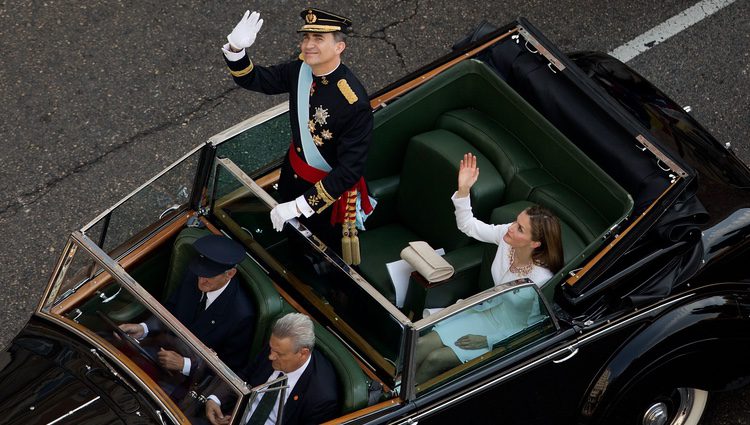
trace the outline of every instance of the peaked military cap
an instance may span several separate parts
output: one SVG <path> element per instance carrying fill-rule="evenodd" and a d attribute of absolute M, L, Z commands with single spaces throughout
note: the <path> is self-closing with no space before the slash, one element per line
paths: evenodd
<path fill-rule="evenodd" d="M 189 267 L 191 271 L 200 277 L 214 277 L 230 269 L 240 262 L 245 256 L 245 252 L 242 246 L 236 242 L 226 237 L 219 235 L 207 235 L 196 240 L 193 245 L 199 255 L 190 263 Z"/>
<path fill-rule="evenodd" d="M 307 32 L 326 33 L 339 31 L 345 33 L 349 33 L 352 24 L 351 19 L 315 8 L 308 8 L 299 13 L 304 21 L 304 25 L 296 32 Z"/>

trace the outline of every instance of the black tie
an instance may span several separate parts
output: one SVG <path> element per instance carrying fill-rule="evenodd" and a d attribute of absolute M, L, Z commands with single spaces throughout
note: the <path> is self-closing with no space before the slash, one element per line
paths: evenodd
<path fill-rule="evenodd" d="M 205 292 L 201 292 L 201 297 L 198 305 L 196 308 L 196 312 L 195 316 L 198 317 L 205 311 L 206 307 L 207 300 L 207 296 Z"/>
<path fill-rule="evenodd" d="M 274 390 L 282 386 L 286 382 L 282 380 L 268 387 L 267 391 L 266 391 L 245 425 L 264 425 L 270 414 L 270 413 L 276 404 L 280 390 Z M 284 376 L 283 371 L 276 379 L 280 378 Z"/>

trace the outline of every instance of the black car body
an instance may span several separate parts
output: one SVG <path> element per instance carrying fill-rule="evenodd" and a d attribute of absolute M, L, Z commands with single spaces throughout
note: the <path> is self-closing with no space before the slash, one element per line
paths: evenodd
<path fill-rule="evenodd" d="M 201 414 L 206 397 L 220 387 L 237 395 L 236 405 L 223 407 L 237 419 L 257 390 L 247 386 L 162 306 L 189 258 L 191 242 L 205 233 L 223 233 L 245 245 L 248 255 L 239 270 L 260 311 L 257 335 L 249 343 L 254 355 L 266 344 L 271 320 L 288 311 L 304 311 L 316 319 L 317 348 L 335 364 L 341 386 L 342 404 L 336 423 L 680 424 L 698 422 L 708 393 L 745 386 L 750 376 L 750 277 L 743 263 L 750 247 L 750 171 L 678 105 L 626 65 L 604 54 L 589 52 L 564 55 L 527 21 L 521 20 L 458 44 L 454 51 L 370 96 L 376 122 L 366 177 L 379 205 L 360 236 L 363 264 L 351 267 L 300 224 L 274 233 L 267 215 L 275 200 L 278 167 L 289 143 L 288 107 L 285 103 L 236 125 L 199 146 L 71 236 L 36 313 L 0 358 L 3 408 L 0 423 L 187 423 Z M 565 222 L 566 267 L 540 288 L 522 281 L 493 286 L 487 276 L 494 248 L 455 237 L 443 192 L 452 193 L 450 166 L 466 146 L 482 155 L 482 191 L 471 192 L 477 215 L 490 222 L 508 222 L 528 202 L 545 202 Z M 474 306 L 521 291 L 531 294 L 539 308 L 525 325 L 494 345 L 489 353 L 420 383 L 414 378 L 416 340 L 442 321 L 462 314 Z M 131 341 L 116 332 L 117 324 L 154 316 L 164 324 L 165 336 L 206 365 L 199 373 L 178 384 L 148 358 L 157 343 Z M 443 247 L 457 273 L 449 281 L 431 285 L 413 273 L 403 291 L 394 287 L 386 268 L 408 241 L 418 237 Z M 304 257 L 289 249 L 292 240 L 304 247 Z M 422 317 L 428 307 L 445 307 L 439 313 Z"/>

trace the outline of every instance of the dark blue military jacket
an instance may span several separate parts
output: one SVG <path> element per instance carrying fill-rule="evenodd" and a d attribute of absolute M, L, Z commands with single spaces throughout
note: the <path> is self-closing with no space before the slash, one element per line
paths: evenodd
<path fill-rule="evenodd" d="M 316 185 L 306 182 L 294 173 L 287 156 L 282 166 L 279 188 L 283 201 L 291 200 L 303 194 L 311 208 L 319 213 L 326 209 L 347 190 L 351 189 L 363 175 L 373 127 L 373 118 L 366 91 L 354 74 L 342 63 L 336 70 L 324 77 L 313 76 L 313 85 L 310 91 L 308 128 L 302 130 L 309 131 L 322 156 L 333 170 Z M 225 59 L 237 84 L 247 89 L 268 94 L 290 93 L 290 117 L 293 138 L 292 147 L 301 158 L 306 159 L 300 140 L 300 130 L 297 118 L 297 95 L 299 71 L 303 62 L 299 60 L 268 67 L 256 66 L 245 56 L 240 60 L 233 62 Z"/>

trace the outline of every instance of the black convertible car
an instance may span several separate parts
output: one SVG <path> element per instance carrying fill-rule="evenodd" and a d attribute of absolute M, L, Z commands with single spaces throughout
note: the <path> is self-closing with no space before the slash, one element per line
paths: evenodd
<path fill-rule="evenodd" d="M 220 389 L 236 394 L 237 403 L 221 407 L 237 422 L 258 388 L 250 388 L 162 306 L 195 254 L 191 243 L 205 234 L 224 234 L 245 246 L 248 256 L 238 267 L 242 283 L 252 295 L 258 314 L 255 337 L 249 342 L 253 357 L 266 345 L 273 320 L 288 311 L 307 312 L 315 321 L 318 350 L 335 366 L 341 395 L 340 416 L 331 423 L 669 424 L 697 424 L 710 393 L 745 386 L 750 375 L 750 275 L 744 262 L 750 256 L 750 171 L 677 104 L 623 63 L 601 53 L 563 54 L 524 19 L 457 44 L 452 52 L 370 96 L 375 124 L 366 177 L 378 205 L 360 236 L 361 264 L 350 266 L 299 223 L 280 233 L 272 229 L 268 211 L 276 204 L 279 167 L 290 138 L 287 104 L 277 106 L 213 136 L 71 236 L 34 316 L 0 356 L 0 424 L 182 424 L 202 415 L 206 396 Z M 496 247 L 471 240 L 457 230 L 451 201 L 458 161 L 465 152 L 475 152 L 482 172 L 471 193 L 475 216 L 489 223 L 508 223 L 526 206 L 536 202 L 551 208 L 562 220 L 565 267 L 541 287 L 522 281 L 493 286 L 488 270 Z M 463 314 L 473 306 L 523 292 L 535 302 L 523 325 L 493 345 L 488 353 L 427 379 L 415 379 L 415 341 L 443 321 Z M 419 239 L 442 249 L 456 273 L 446 281 L 431 284 L 414 272 L 405 285 L 395 286 L 388 267 L 408 243 Z M 181 382 L 158 365 L 152 353 L 166 342 L 202 366 Z M 163 338 L 133 339 L 119 331 L 118 324 L 149 319 L 162 321 Z M 432 307 L 443 307 L 438 313 L 424 315 Z"/>

